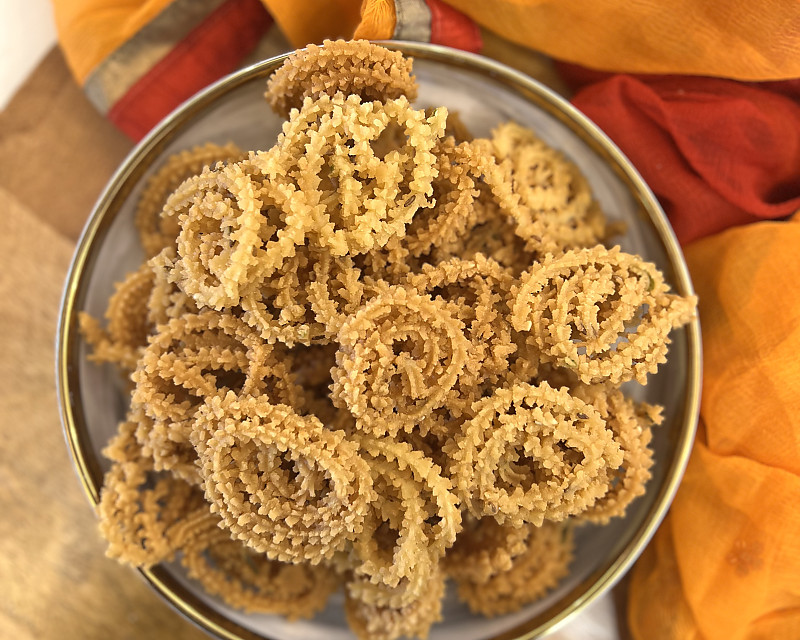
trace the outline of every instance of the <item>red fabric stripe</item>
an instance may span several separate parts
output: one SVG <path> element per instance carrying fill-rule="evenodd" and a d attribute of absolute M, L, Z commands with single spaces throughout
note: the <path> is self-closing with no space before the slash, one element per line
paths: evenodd
<path fill-rule="evenodd" d="M 800 105 L 797 101 L 769 90 L 730 80 L 687 76 L 617 76 L 588 85 L 573 97 L 573 103 L 602 128 L 630 159 L 659 198 L 680 241 L 684 244 L 731 227 L 765 219 L 779 219 L 800 210 Z"/>
<path fill-rule="evenodd" d="M 575 93 L 589 85 L 603 81 L 620 74 L 618 72 L 597 70 L 575 64 L 562 61 L 555 61 L 557 69 L 561 77 Z M 800 78 L 774 81 L 756 81 L 752 82 L 736 81 L 740 84 L 762 89 L 766 89 L 783 95 L 796 101 L 800 101 Z M 669 79 L 677 81 L 685 77 L 704 77 L 702 76 L 687 76 L 664 74 L 624 74 L 637 79 L 647 84 L 652 80 L 665 80 Z"/>
<path fill-rule="evenodd" d="M 431 14 L 431 43 L 445 45 L 464 50 L 474 52 L 479 52 L 483 45 L 479 29 L 476 23 L 464 14 L 439 0 L 425 0 Z"/>
<path fill-rule="evenodd" d="M 108 113 L 108 118 L 133 140 L 139 140 L 155 126 L 160 120 L 193 94 L 236 68 L 240 61 L 249 53 L 272 24 L 272 19 L 259 0 L 228 0 L 213 12 L 157 64 L 128 90 L 113 106 Z"/>

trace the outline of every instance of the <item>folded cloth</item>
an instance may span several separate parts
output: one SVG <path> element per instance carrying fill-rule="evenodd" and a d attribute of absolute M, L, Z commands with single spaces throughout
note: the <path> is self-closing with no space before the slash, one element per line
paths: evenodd
<path fill-rule="evenodd" d="M 800 4 L 781 0 L 729 1 L 682 0 L 677 4 L 648 0 L 632 3 L 619 0 L 582 0 L 567 3 L 554 0 L 374 0 L 292 0 L 126 0 L 53 0 L 60 41 L 71 69 L 97 108 L 131 137 L 138 140 L 169 111 L 202 87 L 236 68 L 262 39 L 272 37 L 280 30 L 295 48 L 328 37 L 419 40 L 476 51 L 482 47 L 480 26 L 508 40 L 561 59 L 600 69 L 628 72 L 699 74 L 751 80 L 773 80 L 800 77 L 800 40 L 795 36 L 800 17 Z"/>
<path fill-rule="evenodd" d="M 613 76 L 582 88 L 573 98 L 573 103 L 599 125 L 632 161 L 658 197 L 668 215 L 680 241 L 686 243 L 733 226 L 768 218 L 782 218 L 800 209 L 800 105 L 796 99 L 768 89 L 723 79 L 692 77 L 645 77 Z"/>
<path fill-rule="evenodd" d="M 800 485 L 800 359 L 796 356 L 800 339 L 800 301 L 797 284 L 800 280 L 800 221 L 796 217 L 789 223 L 764 222 L 733 229 L 690 245 L 685 252 L 698 296 L 704 346 L 704 375 L 700 429 L 684 479 L 666 520 L 634 569 L 629 594 L 629 621 L 635 640 L 787 640 L 800 638 Z"/>
<path fill-rule="evenodd" d="M 570 0 L 446 0 L 453 6 L 486 28 L 522 45 L 539 50 L 556 58 L 595 68 L 620 72 L 669 73 L 716 76 L 750 80 L 792 78 L 800 76 L 800 39 L 797 35 L 800 22 L 800 3 L 783 0 L 641 0 Z"/>

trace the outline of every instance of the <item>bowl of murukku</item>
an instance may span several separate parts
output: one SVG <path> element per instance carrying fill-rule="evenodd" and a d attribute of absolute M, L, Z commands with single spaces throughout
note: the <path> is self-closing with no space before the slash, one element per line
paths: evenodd
<path fill-rule="evenodd" d="M 517 71 L 482 57 L 428 44 L 336 41 L 273 58 L 227 77 L 180 106 L 135 148 L 103 192 L 78 245 L 65 291 L 58 342 L 58 383 L 67 441 L 112 558 L 136 568 L 169 603 L 215 636 L 242 639 L 532 638 L 544 634 L 610 588 L 637 558 L 668 509 L 688 457 L 698 417 L 700 350 L 696 302 L 682 255 L 659 204 L 625 157 L 591 122 L 554 93 Z"/>

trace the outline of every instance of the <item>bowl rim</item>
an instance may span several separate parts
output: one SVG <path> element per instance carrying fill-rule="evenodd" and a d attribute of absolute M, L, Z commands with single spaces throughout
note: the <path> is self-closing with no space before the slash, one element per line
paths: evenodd
<path fill-rule="evenodd" d="M 61 302 L 56 341 L 56 381 L 60 415 L 66 441 L 76 472 L 91 505 L 97 507 L 103 477 L 97 461 L 85 445 L 88 432 L 81 405 L 80 381 L 78 376 L 79 340 L 77 314 L 86 292 L 86 281 L 102 239 L 135 184 L 181 128 L 224 95 L 252 81 L 265 80 L 293 52 L 287 52 L 232 73 L 189 98 L 166 117 L 132 149 L 107 184 L 86 222 L 70 265 Z M 688 268 L 672 228 L 651 190 L 621 150 L 587 117 L 551 89 L 523 73 L 490 58 L 439 45 L 404 41 L 383 41 L 379 44 L 416 58 L 440 62 L 481 74 L 507 86 L 567 126 L 611 167 L 637 201 L 661 241 L 672 272 L 674 290 L 682 295 L 694 295 Z M 688 462 L 699 417 L 702 366 L 700 320 L 696 318 L 684 327 L 687 351 L 683 407 L 677 412 L 675 452 L 660 488 L 646 516 L 616 557 L 592 574 L 548 608 L 514 628 L 494 637 L 498 640 L 529 640 L 556 629 L 616 584 L 637 559 L 666 515 Z M 208 632 L 226 640 L 270 640 L 230 620 L 200 600 L 161 565 L 138 570 L 147 582 L 184 617 Z"/>

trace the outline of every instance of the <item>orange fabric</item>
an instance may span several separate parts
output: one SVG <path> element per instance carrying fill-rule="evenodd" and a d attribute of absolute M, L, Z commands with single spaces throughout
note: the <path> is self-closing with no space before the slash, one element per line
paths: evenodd
<path fill-rule="evenodd" d="M 800 4 L 792 0 L 718 0 L 712 3 L 701 0 L 643 0 L 633 3 L 622 0 L 492 0 L 446 0 L 450 4 L 485 27 L 514 42 L 567 61 L 610 71 L 707 75 L 753 80 L 800 77 Z M 82 84 L 92 69 L 168 5 L 171 0 L 53 0 L 60 40 L 73 73 Z M 294 47 L 332 37 L 364 37 L 376 39 L 391 38 L 396 16 L 392 0 L 364 0 L 363 13 L 361 0 L 262 0 Z"/>
<path fill-rule="evenodd" d="M 489 30 L 514 42 L 543 52 L 557 58 L 593 68 L 613 71 L 707 75 L 753 80 L 800 77 L 800 2 L 793 0 L 583 0 L 445 0 Z"/>
<path fill-rule="evenodd" d="M 699 299 L 704 342 L 704 377 L 700 427 L 690 464 L 667 519 L 633 571 L 629 604 L 629 622 L 636 640 L 787 640 L 800 638 L 800 390 L 800 298 L 797 294 L 800 270 L 796 252 L 800 246 L 800 220 L 788 222 L 764 222 L 733 229 L 692 244 L 685 251 Z"/>
<path fill-rule="evenodd" d="M 56 25 L 61 45 L 70 68 L 79 83 L 83 83 L 91 72 L 102 60 L 135 34 L 167 6 L 172 0 L 53 0 Z"/>
<path fill-rule="evenodd" d="M 360 21 L 361 0 L 262 0 L 283 33 L 294 47 L 303 47 L 310 43 L 320 43 L 326 38 L 351 38 Z"/>
<path fill-rule="evenodd" d="M 396 21 L 396 8 L 393 0 L 365 0 L 362 7 L 361 16 L 361 21 L 354 33 L 354 38 L 363 38 L 377 40 L 386 39 L 390 39 L 394 32 Z"/>

